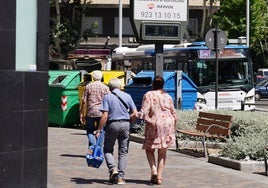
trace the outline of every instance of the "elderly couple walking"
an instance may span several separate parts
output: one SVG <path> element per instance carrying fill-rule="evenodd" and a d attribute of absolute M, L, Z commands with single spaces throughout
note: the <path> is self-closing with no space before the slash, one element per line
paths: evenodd
<path fill-rule="evenodd" d="M 101 131 L 105 132 L 103 140 L 104 140 L 104 154 L 109 173 L 109 182 L 115 184 L 125 184 L 125 172 L 127 164 L 127 160 L 130 131 L 130 121 L 133 121 L 137 118 L 145 120 L 145 139 L 142 147 L 146 152 L 147 159 L 150 167 L 151 173 L 150 183 L 161 185 L 163 179 L 162 175 L 166 160 L 167 148 L 175 145 L 175 134 L 177 119 L 177 114 L 171 97 L 163 90 L 164 82 L 163 78 L 159 76 L 155 77 L 152 84 L 152 90 L 147 92 L 143 97 L 141 110 L 138 112 L 134 103 L 130 95 L 122 91 L 121 90 L 121 81 L 117 78 L 112 78 L 109 82 L 107 86 L 101 82 L 102 76 L 102 71 L 93 71 L 92 74 L 94 81 L 88 84 L 86 87 L 83 97 L 82 107 L 87 104 L 87 112 L 86 116 L 81 114 L 80 118 L 82 122 L 86 121 L 87 134 L 89 142 L 89 146 L 95 143 L 95 138 L 102 136 Z M 116 139 L 118 142 L 118 164 L 117 166 L 113 155 Z M 155 151 L 157 151 L 157 156 L 155 155 Z"/>

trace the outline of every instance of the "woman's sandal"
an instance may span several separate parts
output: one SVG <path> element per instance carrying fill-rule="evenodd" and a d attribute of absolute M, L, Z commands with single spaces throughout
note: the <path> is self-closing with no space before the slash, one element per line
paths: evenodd
<path fill-rule="evenodd" d="M 152 175 L 150 181 L 150 183 L 157 184 L 158 184 L 158 182 L 157 175 Z"/>

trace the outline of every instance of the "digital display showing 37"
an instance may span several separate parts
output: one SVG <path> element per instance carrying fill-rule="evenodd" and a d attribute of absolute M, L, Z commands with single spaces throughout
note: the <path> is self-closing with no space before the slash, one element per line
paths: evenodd
<path fill-rule="evenodd" d="M 164 24 L 154 23 L 143 23 L 142 26 L 142 38 L 145 39 L 161 40 L 165 39 L 176 40 L 180 37 L 180 33 L 181 27 L 180 29 L 180 24 L 168 23 Z"/>
<path fill-rule="evenodd" d="M 145 25 L 145 36 L 151 36 L 168 37 L 176 37 L 180 36 L 178 35 L 179 33 L 178 28 L 179 30 L 178 26 L 172 25 Z"/>

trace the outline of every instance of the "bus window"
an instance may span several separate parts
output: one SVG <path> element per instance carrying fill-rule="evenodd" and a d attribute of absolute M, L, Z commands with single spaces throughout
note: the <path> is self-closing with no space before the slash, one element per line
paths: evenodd
<path fill-rule="evenodd" d="M 142 63 L 142 70 L 154 70 L 155 67 L 154 64 L 155 61 L 152 59 L 150 60 L 144 60 Z"/>
<path fill-rule="evenodd" d="M 112 65 L 112 70 L 122 70 L 123 71 L 125 67 L 124 64 L 124 62 L 122 61 L 116 61 L 118 62 L 113 62 Z"/>
<path fill-rule="evenodd" d="M 165 58 L 164 61 L 164 70 L 176 70 L 176 59 L 174 58 Z"/>
<path fill-rule="evenodd" d="M 188 68 L 189 73 L 189 77 L 193 79 L 194 83 L 196 83 L 197 86 L 201 86 L 211 84 L 207 82 L 213 82 L 212 80 L 208 81 L 209 75 L 208 66 L 206 62 L 202 60 L 199 60 L 195 62 L 197 63 L 191 62 L 187 62 L 189 63 L 187 68 Z"/>

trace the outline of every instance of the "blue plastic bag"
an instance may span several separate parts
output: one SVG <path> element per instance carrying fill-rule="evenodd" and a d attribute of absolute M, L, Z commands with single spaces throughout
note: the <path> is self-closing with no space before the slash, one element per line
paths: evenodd
<path fill-rule="evenodd" d="M 103 148 L 99 146 L 100 139 L 101 135 L 96 141 L 96 144 L 91 146 L 90 147 L 87 153 L 86 152 L 86 157 L 87 165 L 90 167 L 99 168 L 104 160 Z M 103 134 L 102 132 L 101 134 Z"/>

